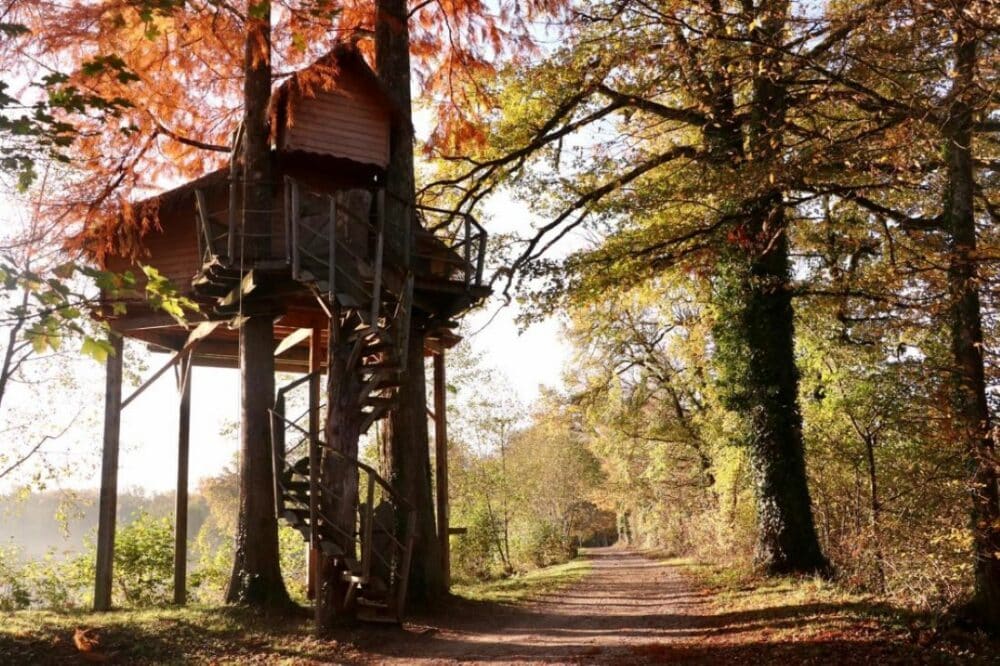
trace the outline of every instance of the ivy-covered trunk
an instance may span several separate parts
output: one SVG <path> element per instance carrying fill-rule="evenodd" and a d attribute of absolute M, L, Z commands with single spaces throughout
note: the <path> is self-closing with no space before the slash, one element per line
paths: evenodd
<path fill-rule="evenodd" d="M 788 230 L 782 188 L 784 156 L 782 150 L 787 100 L 782 80 L 784 59 L 778 46 L 782 43 L 789 4 L 786 0 L 761 3 L 749 24 L 753 42 L 750 55 L 756 66 L 748 117 L 739 125 L 731 90 L 725 89 L 716 106 L 717 121 L 706 134 L 708 146 L 716 161 L 746 172 L 746 177 L 760 192 L 731 205 L 733 221 L 725 247 L 720 254 L 713 291 L 716 322 L 713 333 L 721 399 L 726 408 L 739 417 L 732 443 L 747 448 L 754 487 L 758 522 L 754 557 L 758 569 L 770 574 L 825 571 L 829 566 L 821 550 L 814 523 L 806 473 L 801 415 L 798 404 L 798 376 L 794 351 L 794 316 L 790 278 Z"/>
<path fill-rule="evenodd" d="M 733 246 L 719 263 L 714 293 L 716 361 L 719 372 L 719 388 L 725 407 L 740 417 L 734 443 L 747 447 L 756 499 L 758 524 L 755 557 L 757 567 L 769 574 L 823 571 L 827 566 L 816 535 L 806 475 L 801 416 L 797 401 L 798 377 L 794 356 L 794 318 L 789 280 L 788 241 L 781 230 L 764 251 L 757 253 Z M 760 233 L 764 223 L 781 225 L 782 205 L 779 194 L 763 200 L 749 218 L 747 233 Z"/>

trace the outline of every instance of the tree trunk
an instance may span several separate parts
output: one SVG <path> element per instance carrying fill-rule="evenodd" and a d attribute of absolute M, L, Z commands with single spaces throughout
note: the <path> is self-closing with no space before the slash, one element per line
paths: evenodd
<path fill-rule="evenodd" d="M 757 506 L 758 530 L 755 557 L 757 567 L 770 574 L 823 571 L 827 566 L 815 532 L 806 477 L 801 418 L 797 401 L 798 377 L 794 356 L 793 312 L 788 277 L 788 246 L 783 232 L 766 253 L 749 259 L 741 250 L 731 250 L 719 267 L 715 295 L 717 323 L 715 327 L 716 359 L 720 367 L 720 390 L 725 406 L 743 417 L 739 444 L 747 447 Z M 782 214 L 781 200 L 775 197 L 749 218 L 759 231 L 766 218 L 774 223 Z"/>
<path fill-rule="evenodd" d="M 948 274 L 950 305 L 949 313 L 953 359 L 953 424 L 968 452 L 971 492 L 971 516 L 975 555 L 975 607 L 984 624 L 995 631 L 1000 631 L 1000 496 L 998 492 L 997 459 L 986 392 L 979 287 L 975 259 L 977 239 L 974 204 L 974 173 L 972 149 L 972 106 L 967 99 L 974 94 L 977 42 L 960 19 L 956 24 L 955 64 L 952 93 L 953 102 L 943 131 L 947 165 L 947 180 L 943 209 L 945 226 L 949 234 L 950 264 Z"/>
<path fill-rule="evenodd" d="M 412 123 L 408 13 L 406 0 L 376 0 L 375 49 L 376 72 L 401 117 L 392 126 L 390 141 L 390 158 L 387 170 L 385 207 L 387 248 L 389 258 L 403 267 L 409 267 L 415 211 L 415 187 L 413 146 L 414 138 Z"/>
<path fill-rule="evenodd" d="M 328 342 L 328 366 L 326 440 L 329 447 L 349 458 L 357 459 L 361 420 L 358 398 L 361 388 L 357 373 L 347 373 L 347 364 L 352 342 L 346 340 L 340 305 L 334 299 Z M 320 482 L 332 490 L 337 499 L 325 493 L 321 495 L 320 512 L 331 519 L 334 525 L 334 542 L 346 556 L 352 558 L 356 556 L 354 539 L 349 536 L 355 533 L 358 504 L 358 468 L 324 452 L 321 462 Z M 333 557 L 321 553 L 319 558 L 318 585 L 316 596 L 315 616 L 317 633 L 324 637 L 339 623 L 352 621 L 342 605 L 348 590 L 340 575 L 342 570 Z"/>
<path fill-rule="evenodd" d="M 881 542 L 881 501 L 879 493 L 877 469 L 876 465 L 875 452 L 878 435 L 867 433 L 862 436 L 865 449 L 869 485 L 870 517 L 869 523 L 874 549 L 874 555 L 879 593 L 885 593 L 886 589 L 885 560 Z"/>
<path fill-rule="evenodd" d="M 226 597 L 227 602 L 263 606 L 286 606 L 291 604 L 281 576 L 270 442 L 270 421 L 268 411 L 274 402 L 274 345 L 273 321 L 268 315 L 249 318 L 240 329 L 241 405 L 240 503 L 236 540 L 236 555 Z M 265 8 L 264 17 L 248 18 L 245 51 L 243 176 L 244 180 L 243 211 L 244 252 L 241 259 L 247 266 L 257 257 L 266 256 L 269 243 L 259 235 L 270 231 L 270 216 L 267 212 L 272 206 L 272 169 L 267 118 L 271 82 L 270 25 L 269 10 Z M 259 7 L 252 4 L 250 15 Z"/>
<path fill-rule="evenodd" d="M 386 447 L 382 453 L 384 467 L 389 481 L 416 509 L 416 530 L 408 593 L 409 602 L 419 605 L 433 604 L 446 594 L 434 513 L 434 498 L 432 493 L 423 348 L 423 334 L 419 331 L 411 331 L 405 381 L 399 390 L 396 408 L 387 422 Z"/>
<path fill-rule="evenodd" d="M 274 402 L 273 325 L 269 317 L 252 317 L 241 328 L 240 351 L 242 391 L 241 400 L 241 448 L 239 472 L 239 511 L 236 540 L 236 555 L 226 598 L 227 602 L 258 606 L 283 607 L 291 604 L 281 576 L 275 507 L 268 410 Z"/>
<path fill-rule="evenodd" d="M 756 63 L 749 115 L 745 129 L 748 157 L 768 173 L 755 173 L 755 177 L 775 185 L 742 204 L 736 216 L 738 222 L 720 259 L 714 293 L 716 324 L 714 332 L 721 398 L 727 408 L 739 414 L 743 421 L 737 444 L 746 446 L 756 495 L 758 526 L 755 560 L 759 569 L 770 574 L 811 573 L 828 569 L 815 529 L 806 475 L 801 415 L 798 404 L 798 376 L 794 353 L 794 316 L 791 294 L 788 239 L 783 197 L 780 187 L 786 92 L 781 82 L 783 61 L 780 48 L 768 48 L 782 42 L 788 9 L 788 0 L 761 3 L 751 26 L 751 57 Z M 742 138 L 737 139 L 731 116 L 730 92 L 720 108 L 725 114 L 707 143 L 719 161 L 736 158 L 735 166 L 740 167 Z M 730 126 L 732 136 L 723 133 Z"/>
<path fill-rule="evenodd" d="M 435 527 L 434 500 L 431 488 L 423 343 L 423 334 L 414 318 L 409 337 L 408 363 L 399 392 L 398 405 L 388 422 L 382 463 L 390 483 L 416 508 L 417 524 L 408 594 L 409 601 L 419 604 L 433 603 L 447 592 Z M 414 140 L 411 119 L 410 64 L 407 4 L 405 0 L 376 0 L 376 66 L 378 75 L 402 116 L 393 126 L 389 167 L 387 171 L 386 223 L 387 237 L 400 240 L 389 248 L 391 257 L 405 268 L 409 268 L 415 212 L 413 149 Z"/>

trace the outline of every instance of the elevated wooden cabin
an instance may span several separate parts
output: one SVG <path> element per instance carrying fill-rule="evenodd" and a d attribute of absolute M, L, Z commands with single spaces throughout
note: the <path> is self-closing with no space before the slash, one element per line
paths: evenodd
<path fill-rule="evenodd" d="M 202 307 L 201 319 L 232 321 L 236 318 L 265 311 L 276 316 L 275 346 L 301 328 L 325 328 L 326 315 L 315 295 L 333 285 L 343 303 L 350 305 L 372 300 L 371 283 L 375 267 L 370 262 L 379 224 L 383 225 L 385 244 L 380 289 L 399 294 L 409 270 L 413 277 L 413 320 L 428 326 L 428 345 L 450 347 L 452 319 L 489 293 L 482 280 L 486 234 L 473 219 L 426 209 L 412 211 L 415 223 L 414 246 L 408 262 L 401 256 L 403 221 L 382 219 L 392 123 L 403 121 L 361 55 L 351 47 L 340 47 L 286 81 L 273 94 L 271 110 L 275 179 L 270 228 L 264 239 L 241 233 L 241 187 L 227 166 L 137 205 L 136 211 L 156 218 L 157 226 L 139 239 L 138 248 L 124 242 L 104 260 L 108 270 L 138 272 L 138 264 L 152 265 Z M 121 317 L 108 316 L 114 329 L 164 351 L 180 349 L 189 333 L 165 315 L 150 312 L 137 301 Z M 219 325 L 192 355 L 195 365 L 237 367 L 238 330 Z M 276 361 L 279 371 L 307 370 L 309 341 L 283 347 Z"/>

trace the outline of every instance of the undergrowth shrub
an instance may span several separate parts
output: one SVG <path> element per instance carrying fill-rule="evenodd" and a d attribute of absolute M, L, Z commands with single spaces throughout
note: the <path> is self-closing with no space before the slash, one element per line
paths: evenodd
<path fill-rule="evenodd" d="M 528 527 L 518 550 L 519 556 L 537 567 L 549 566 L 565 562 L 573 558 L 576 554 L 576 549 L 562 527 L 548 522 L 532 522 Z"/>
<path fill-rule="evenodd" d="M 143 510 L 134 515 L 132 520 L 117 531 L 114 556 L 114 583 L 121 593 L 124 604 L 131 606 L 143 606 L 166 602 L 172 589 L 173 563 L 173 530 L 170 518 L 154 518 Z"/>

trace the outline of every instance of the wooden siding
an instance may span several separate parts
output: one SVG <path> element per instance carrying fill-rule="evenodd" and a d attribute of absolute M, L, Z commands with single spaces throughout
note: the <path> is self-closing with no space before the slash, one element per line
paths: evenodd
<path fill-rule="evenodd" d="M 132 270 L 140 280 L 140 289 L 144 283 L 138 263 L 152 266 L 169 279 L 181 293 L 190 293 L 192 279 L 201 267 L 194 204 L 187 211 L 183 208 L 161 215 L 160 224 L 162 231 L 151 231 L 144 237 L 143 242 L 147 252 L 134 263 L 120 257 L 108 257 L 107 269 L 117 272 Z"/>
<path fill-rule="evenodd" d="M 388 165 L 389 155 L 390 113 L 370 95 L 360 89 L 347 86 L 333 91 L 319 91 L 315 97 L 303 96 L 291 104 L 289 126 L 280 130 L 278 147 L 282 150 L 308 152 L 335 156 L 364 164 L 373 164 L 383 168 Z"/>

